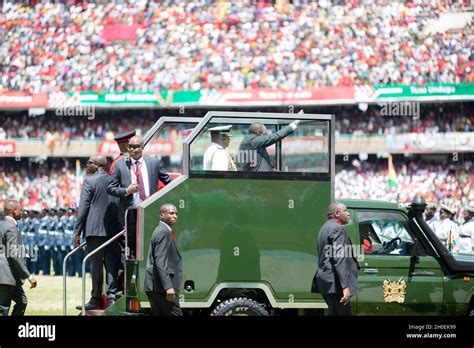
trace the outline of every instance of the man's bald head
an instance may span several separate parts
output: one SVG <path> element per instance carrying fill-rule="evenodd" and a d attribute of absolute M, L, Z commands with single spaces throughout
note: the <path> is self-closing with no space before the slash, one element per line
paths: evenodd
<path fill-rule="evenodd" d="M 104 168 L 107 164 L 107 160 L 105 156 L 100 155 L 98 156 L 97 157 L 97 162 L 101 168 Z"/>
<path fill-rule="evenodd" d="M 20 220 L 22 215 L 20 203 L 18 201 L 9 199 L 5 202 L 4 209 L 5 215 L 13 217 L 16 220 Z"/>
<path fill-rule="evenodd" d="M 175 205 L 174 205 L 170 203 L 166 203 L 162 205 L 161 205 L 160 209 L 160 213 L 165 213 L 169 211 L 169 210 L 174 208 L 175 209 L 176 209 Z"/>
<path fill-rule="evenodd" d="M 20 207 L 20 205 L 18 201 L 9 199 L 9 200 L 6 201 L 4 207 L 5 212 L 8 214 L 8 212 L 12 211 L 18 207 Z"/>
<path fill-rule="evenodd" d="M 89 175 L 96 173 L 99 169 L 103 169 L 106 165 L 106 161 L 105 157 L 97 155 L 92 155 L 89 159 L 87 163 L 86 173 Z"/>
<path fill-rule="evenodd" d="M 332 202 L 328 207 L 327 215 L 329 219 L 339 219 L 342 224 L 346 224 L 348 223 L 350 219 L 350 215 L 348 211 L 347 212 L 347 207 L 342 203 L 336 202 Z"/>

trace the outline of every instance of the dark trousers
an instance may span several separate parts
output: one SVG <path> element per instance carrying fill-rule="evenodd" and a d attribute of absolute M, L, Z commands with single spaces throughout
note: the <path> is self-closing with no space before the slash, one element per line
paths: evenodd
<path fill-rule="evenodd" d="M 332 316 L 351 316 L 352 312 L 350 303 L 346 305 L 345 305 L 339 302 L 342 297 L 342 295 L 332 293 L 330 294 L 324 294 L 322 295 L 329 308 L 329 315 Z"/>
<path fill-rule="evenodd" d="M 45 247 L 41 247 L 43 248 L 42 263 L 43 276 L 44 275 L 50 275 L 51 267 L 51 249 L 50 247 L 47 251 Z"/>
<path fill-rule="evenodd" d="M 99 251 L 91 257 L 92 284 L 91 299 L 92 302 L 97 301 L 102 301 L 103 275 L 103 270 L 104 264 L 106 271 L 106 290 L 107 298 L 115 299 L 115 295 L 117 290 L 116 283 L 116 256 L 113 244 L 112 243 Z M 87 249 L 88 253 L 93 251 L 108 240 L 108 237 L 90 236 L 92 237 L 86 237 Z"/>
<path fill-rule="evenodd" d="M 34 249 L 34 252 L 31 253 L 29 258 L 25 259 L 27 260 L 27 267 L 30 272 L 30 273 L 35 275 L 39 273 L 38 265 L 39 263 L 39 248 L 37 245 L 33 245 L 31 249 Z"/>
<path fill-rule="evenodd" d="M 118 240 L 114 241 L 116 258 L 117 264 L 117 291 L 123 293 L 124 289 L 125 262 L 125 236 L 121 236 Z"/>
<path fill-rule="evenodd" d="M 63 267 L 62 269 L 64 257 L 66 256 L 67 252 L 66 250 L 61 250 L 65 247 L 59 246 L 57 246 L 57 250 L 55 251 L 54 264 L 53 263 L 54 271 L 55 275 L 62 275 L 62 273 Z"/>
<path fill-rule="evenodd" d="M 25 293 L 21 285 L 14 286 L 10 285 L 0 284 L 0 314 L 7 317 L 11 305 L 11 301 L 15 302 L 11 316 L 23 316 L 25 312 L 27 305 L 27 298 Z"/>
<path fill-rule="evenodd" d="M 178 293 L 172 302 L 167 300 L 165 292 L 146 292 L 148 298 L 150 302 L 152 315 L 157 316 L 181 316 L 183 315 L 179 304 Z"/>

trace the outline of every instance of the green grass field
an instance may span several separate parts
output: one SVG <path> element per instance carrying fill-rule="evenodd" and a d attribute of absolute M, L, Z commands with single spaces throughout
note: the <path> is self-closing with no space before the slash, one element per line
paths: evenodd
<path fill-rule="evenodd" d="M 24 287 L 28 300 L 28 305 L 26 311 L 26 315 L 63 315 L 63 276 L 49 276 L 37 275 L 38 286 L 34 289 L 30 289 L 29 283 L 25 282 Z M 74 308 L 81 303 L 81 296 L 82 278 L 76 277 L 67 277 L 67 315 L 78 315 L 79 311 Z M 90 273 L 86 275 L 86 302 L 90 300 L 91 282 Z"/>

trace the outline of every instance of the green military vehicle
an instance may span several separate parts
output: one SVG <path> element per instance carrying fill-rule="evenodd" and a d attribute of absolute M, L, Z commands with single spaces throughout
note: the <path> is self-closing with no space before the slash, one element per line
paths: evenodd
<path fill-rule="evenodd" d="M 237 112 L 210 112 L 201 119 L 162 117 L 146 136 L 145 152 L 160 142 L 173 141 L 175 148 L 164 163 L 165 170 L 177 172 L 173 181 L 138 206 L 137 213 L 137 228 L 127 227 L 126 293 L 116 304 L 105 311 L 105 315 L 149 313 L 149 303 L 143 288 L 149 239 L 159 220 L 159 207 L 169 202 L 177 205 L 179 218 L 174 228 L 184 267 L 183 289 L 179 296 L 181 306 L 189 315 L 323 315 L 327 307 L 321 296 L 310 292 L 311 284 L 317 266 L 316 241 L 318 231 L 325 221 L 327 207 L 334 198 L 335 142 L 333 115 L 247 113 Z M 359 273 L 359 293 L 352 301 L 355 315 L 459 315 L 472 314 L 474 293 L 474 255 L 454 255 L 447 250 L 424 222 L 422 216 L 426 204 L 418 197 L 407 207 L 390 202 L 340 199 L 350 210 L 351 220 L 346 229 L 356 248 L 361 266 Z M 258 122 L 264 124 L 272 135 L 298 118 L 302 121 L 293 133 L 267 148 L 275 167 L 272 171 L 264 172 L 248 170 L 256 154 L 239 150 L 239 145 L 248 134 L 249 125 Z M 233 134 L 227 152 L 235 163 L 237 170 L 205 170 L 204 153 L 211 143 L 209 128 L 224 127 Z"/>

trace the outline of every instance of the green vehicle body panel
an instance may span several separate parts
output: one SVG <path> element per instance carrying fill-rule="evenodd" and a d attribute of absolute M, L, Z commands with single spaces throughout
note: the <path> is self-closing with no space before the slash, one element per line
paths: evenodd
<path fill-rule="evenodd" d="M 192 293 L 183 292 L 185 299 L 184 308 L 187 301 L 205 301 L 211 294 L 211 290 L 218 284 L 224 282 L 253 283 L 251 282 L 267 284 L 278 301 L 299 300 L 322 300 L 320 296 L 310 293 L 311 282 L 317 263 L 315 247 L 316 226 L 322 225 L 326 219 L 325 212 L 317 210 L 306 202 L 317 201 L 324 206 L 329 205 L 330 187 L 327 182 L 309 181 L 199 179 L 188 178 L 167 194 L 144 209 L 144 220 L 145 242 L 149 239 L 159 221 L 159 206 L 167 201 L 181 207 L 177 223 L 173 228 L 183 260 L 184 275 L 183 280 L 193 280 L 196 286 Z M 139 286 L 143 283 L 146 262 L 140 262 L 139 273 Z M 146 294 L 139 291 L 139 300 L 147 301 Z M 148 255 L 148 244 L 144 243 L 144 256 Z"/>

